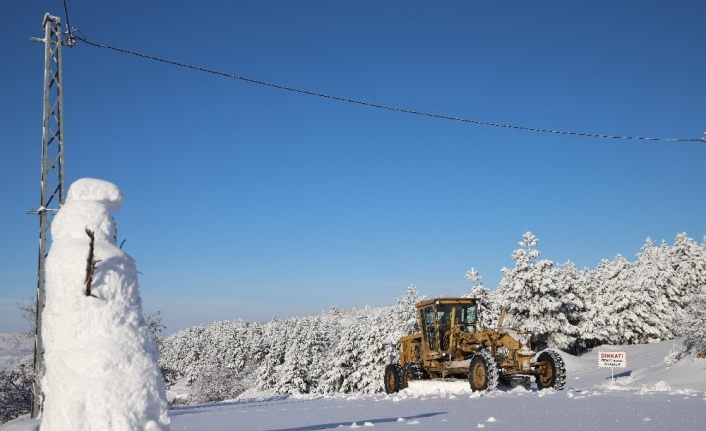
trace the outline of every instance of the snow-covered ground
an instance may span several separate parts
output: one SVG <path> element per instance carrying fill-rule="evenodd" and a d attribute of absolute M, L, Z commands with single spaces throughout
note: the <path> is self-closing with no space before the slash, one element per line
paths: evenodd
<path fill-rule="evenodd" d="M 247 399 L 255 394 L 247 394 L 231 402 L 193 407 L 174 408 L 171 413 L 173 430 L 283 430 L 294 431 L 361 428 L 393 429 L 456 430 L 474 429 L 505 430 L 523 429 L 540 431 L 573 429 L 596 430 L 600 429 L 641 430 L 705 430 L 706 422 L 706 361 L 687 356 L 669 368 L 663 360 L 672 349 L 674 342 L 670 341 L 647 345 L 602 347 L 580 357 L 563 354 L 568 370 L 567 389 L 560 391 L 517 388 L 485 394 L 471 394 L 468 382 L 460 380 L 413 382 L 408 389 L 394 395 L 330 397 L 297 396 Z M 615 384 L 611 379 L 610 370 L 597 368 L 597 353 L 600 349 L 626 351 L 628 355 L 628 367 L 615 372 Z"/>
<path fill-rule="evenodd" d="M 34 339 L 23 334 L 15 333 L 0 333 L 0 370 L 4 370 L 12 368 L 21 362 L 26 362 L 32 360 L 33 354 Z"/>
<path fill-rule="evenodd" d="M 580 357 L 563 354 L 568 370 L 567 389 L 560 391 L 516 388 L 485 394 L 472 394 L 466 381 L 457 380 L 413 382 L 408 389 L 393 395 L 320 397 L 316 396 L 277 396 L 273 394 L 247 393 L 233 401 L 197 406 L 171 408 L 172 431 L 249 430 L 271 430 L 292 431 L 367 428 L 391 430 L 465 430 L 470 429 L 509 430 L 522 429 L 531 431 L 619 429 L 623 431 L 642 430 L 705 430 L 706 422 L 706 360 L 686 357 L 669 368 L 664 360 L 677 342 L 667 341 L 648 345 L 601 347 Z M 611 381 L 610 369 L 597 369 L 596 358 L 598 350 L 618 350 L 627 352 L 628 367 L 615 372 L 615 383 Z M 27 420 L 5 425 L 3 431 L 33 429 Z"/>
<path fill-rule="evenodd" d="M 517 392 L 475 396 L 367 397 L 356 399 L 321 398 L 317 399 L 293 398 L 258 401 L 226 403 L 215 406 L 176 409 L 172 411 L 172 430 L 302 430 L 321 430 L 342 428 L 375 427 L 381 429 L 409 429 L 412 425 L 424 430 L 459 430 L 483 428 L 499 430 L 558 430 L 577 429 L 596 430 L 600 429 L 643 430 L 703 430 L 706 419 L 706 401 L 700 393 L 691 395 L 660 393 L 638 395 L 634 393 L 567 390 L 555 393 Z"/>

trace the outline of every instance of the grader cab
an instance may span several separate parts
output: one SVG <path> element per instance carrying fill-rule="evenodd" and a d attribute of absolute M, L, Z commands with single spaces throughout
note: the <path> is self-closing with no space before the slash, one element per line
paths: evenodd
<path fill-rule="evenodd" d="M 559 354 L 552 350 L 546 350 L 537 355 L 528 345 L 529 335 L 515 330 L 503 328 L 504 310 L 501 314 L 497 328 L 484 328 L 481 324 L 478 298 L 435 298 L 415 304 L 421 331 L 401 338 L 399 363 L 391 363 L 385 368 L 384 385 L 386 393 L 393 393 L 406 388 L 410 380 L 453 377 L 468 378 L 472 391 L 494 390 L 501 381 L 509 385 L 521 384 L 528 386 L 533 375 L 538 389 L 550 388 L 563 389 L 565 382 L 565 365 Z"/>

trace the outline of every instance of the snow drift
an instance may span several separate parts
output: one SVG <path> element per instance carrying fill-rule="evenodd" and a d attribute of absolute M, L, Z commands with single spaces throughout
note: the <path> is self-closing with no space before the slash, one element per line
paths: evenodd
<path fill-rule="evenodd" d="M 105 181 L 85 178 L 77 181 L 70 188 L 67 200 L 54 219 L 51 228 L 53 241 L 46 265 L 46 298 L 42 326 L 45 344 L 46 371 L 42 381 L 45 398 L 41 430 L 168 430 L 169 422 L 164 385 L 157 364 L 157 351 L 143 321 L 135 262 L 116 245 L 116 226 L 109 212 L 119 209 L 123 196 L 117 186 Z M 94 258 L 96 263 L 90 293 L 86 291 L 87 263 L 91 242 L 86 230 L 94 232 Z"/>

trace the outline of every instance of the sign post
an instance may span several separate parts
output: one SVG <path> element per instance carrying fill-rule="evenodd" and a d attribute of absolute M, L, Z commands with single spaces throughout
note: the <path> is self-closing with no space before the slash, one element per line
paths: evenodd
<path fill-rule="evenodd" d="M 625 368 L 627 365 L 627 352 L 609 351 L 598 351 L 598 368 L 611 368 L 611 380 L 615 384 L 613 372 L 614 368 Z"/>

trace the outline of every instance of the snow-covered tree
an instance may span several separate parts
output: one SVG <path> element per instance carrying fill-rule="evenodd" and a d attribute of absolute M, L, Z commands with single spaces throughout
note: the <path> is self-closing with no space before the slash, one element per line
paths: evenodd
<path fill-rule="evenodd" d="M 560 339 L 560 338 L 577 341 L 579 333 L 579 329 L 586 312 L 586 271 L 579 271 L 573 262 L 567 261 L 562 265 L 554 268 L 554 280 L 557 292 L 562 303 L 561 311 L 566 317 L 568 324 L 557 328 L 555 338 Z"/>
<path fill-rule="evenodd" d="M 464 274 L 464 280 L 471 283 L 471 289 L 483 285 L 482 277 L 479 273 L 475 268 L 476 267 L 472 267 Z"/>
<path fill-rule="evenodd" d="M 30 412 L 32 401 L 32 386 L 34 378 L 33 368 L 31 363 L 22 363 L 11 369 L 5 370 L 0 370 L 0 425 L 17 417 Z"/>
<path fill-rule="evenodd" d="M 323 376 L 318 390 L 325 393 L 336 392 L 352 392 L 373 393 L 382 391 L 382 376 L 386 365 L 397 359 L 399 350 L 399 338 L 412 332 L 418 330 L 415 304 L 421 299 L 415 285 L 410 285 L 404 295 L 398 299 L 394 306 L 381 308 L 366 308 L 347 315 L 341 323 L 342 332 L 339 341 L 332 352 L 330 369 Z"/>
<path fill-rule="evenodd" d="M 319 387 L 323 393 L 341 392 L 354 392 L 363 390 L 362 380 L 365 374 L 361 371 L 370 361 L 366 358 L 365 350 L 370 347 L 367 333 L 370 328 L 370 321 L 366 313 L 355 312 L 342 322 L 342 330 L 339 341 L 333 351 L 331 357 L 332 361 L 330 369 L 322 376 L 322 381 Z"/>
<path fill-rule="evenodd" d="M 538 241 L 536 237 L 530 232 L 526 232 L 519 243 L 521 247 L 513 252 L 512 257 L 516 264 L 512 269 L 503 268 L 503 276 L 498 291 L 501 306 L 505 307 L 508 313 L 507 324 L 532 334 L 531 341 L 536 348 L 553 347 L 566 348 L 574 341 L 573 330 L 566 315 L 566 302 L 564 298 L 564 293 L 556 281 L 556 272 L 552 261 L 545 259 L 538 260 L 540 253 L 535 247 Z"/>
<path fill-rule="evenodd" d="M 298 332 L 301 331 L 307 331 L 307 322 L 300 320 L 293 321 L 294 329 L 294 334 L 302 336 L 300 337 L 296 336 L 290 339 L 290 346 L 286 349 L 283 362 L 278 372 L 280 376 L 279 381 L 275 384 L 274 389 L 279 393 L 288 393 L 292 394 L 305 393 L 309 393 L 310 385 L 307 376 L 311 358 L 306 341 L 308 338 L 306 332 Z"/>
<path fill-rule="evenodd" d="M 693 295 L 691 300 L 685 311 L 678 321 L 682 328 L 682 333 L 685 337 L 684 343 L 689 351 L 695 352 L 702 358 L 706 357 L 706 288 L 699 293 Z"/>
<path fill-rule="evenodd" d="M 683 328 L 685 308 L 699 295 L 706 289 L 706 248 L 696 242 L 685 233 L 679 233 L 675 238 L 673 245 L 667 249 L 664 257 L 672 271 L 677 284 L 675 294 L 668 298 L 671 306 L 673 318 L 670 323 L 672 332 L 678 335 L 683 334 Z"/>
<path fill-rule="evenodd" d="M 279 372 L 284 361 L 286 353 L 291 341 L 292 329 L 290 319 L 283 321 L 275 319 L 264 325 L 260 344 L 260 348 L 263 349 L 261 362 L 256 371 L 256 379 L 258 388 L 263 390 L 274 388 L 280 379 Z"/>
<path fill-rule="evenodd" d="M 621 255 L 617 255 L 614 259 L 602 262 L 597 269 L 597 280 L 603 286 L 598 293 L 603 295 L 602 304 L 605 308 L 605 314 L 608 318 L 608 324 L 609 340 L 614 343 L 625 344 L 636 343 L 641 334 L 644 323 L 640 317 L 635 312 L 637 298 L 635 294 L 635 266 Z M 601 306 L 600 301 L 595 306 Z"/>
<path fill-rule="evenodd" d="M 465 274 L 464 279 L 472 285 L 469 293 L 462 295 L 464 297 L 474 297 L 479 299 L 479 310 L 481 318 L 481 326 L 487 328 L 496 327 L 499 315 L 499 306 L 495 295 L 487 289 L 482 281 L 482 277 L 473 266 Z"/>
<path fill-rule="evenodd" d="M 313 322 L 314 328 L 307 341 L 307 347 L 311 355 L 311 359 L 306 376 L 310 386 L 310 392 L 318 392 L 318 386 L 324 373 L 329 369 L 331 360 L 330 355 L 331 350 L 337 341 L 340 330 L 339 321 L 336 314 L 332 314 L 330 309 L 329 314 L 323 314 L 316 317 Z"/>
<path fill-rule="evenodd" d="M 583 307 L 577 327 L 579 345 L 583 348 L 591 348 L 609 340 L 611 336 L 610 325 L 606 303 L 608 290 L 603 275 L 605 267 L 609 264 L 607 260 L 602 260 L 595 271 L 586 270 L 580 272 L 579 277 L 583 301 Z"/>
<path fill-rule="evenodd" d="M 638 254 L 638 258 L 635 268 L 635 278 L 632 292 L 635 298 L 632 310 L 639 320 L 634 342 L 639 343 L 653 342 L 673 338 L 674 334 L 670 328 L 671 317 L 679 302 L 678 297 L 679 293 L 678 282 L 673 269 L 666 259 L 666 245 L 657 246 L 648 238 Z"/>
<path fill-rule="evenodd" d="M 701 293 L 701 288 L 706 285 L 706 247 L 697 243 L 685 233 L 679 233 L 675 238 L 674 243 L 667 251 L 666 258 L 680 281 L 680 291 L 678 300 L 682 305 L 687 302 L 690 295 Z"/>
<path fill-rule="evenodd" d="M 416 304 L 424 299 L 417 288 L 414 284 L 410 284 L 402 297 L 396 299 L 396 304 L 392 311 L 396 323 L 400 325 L 398 329 L 394 332 L 399 332 L 405 335 L 419 330 L 416 308 Z"/>

